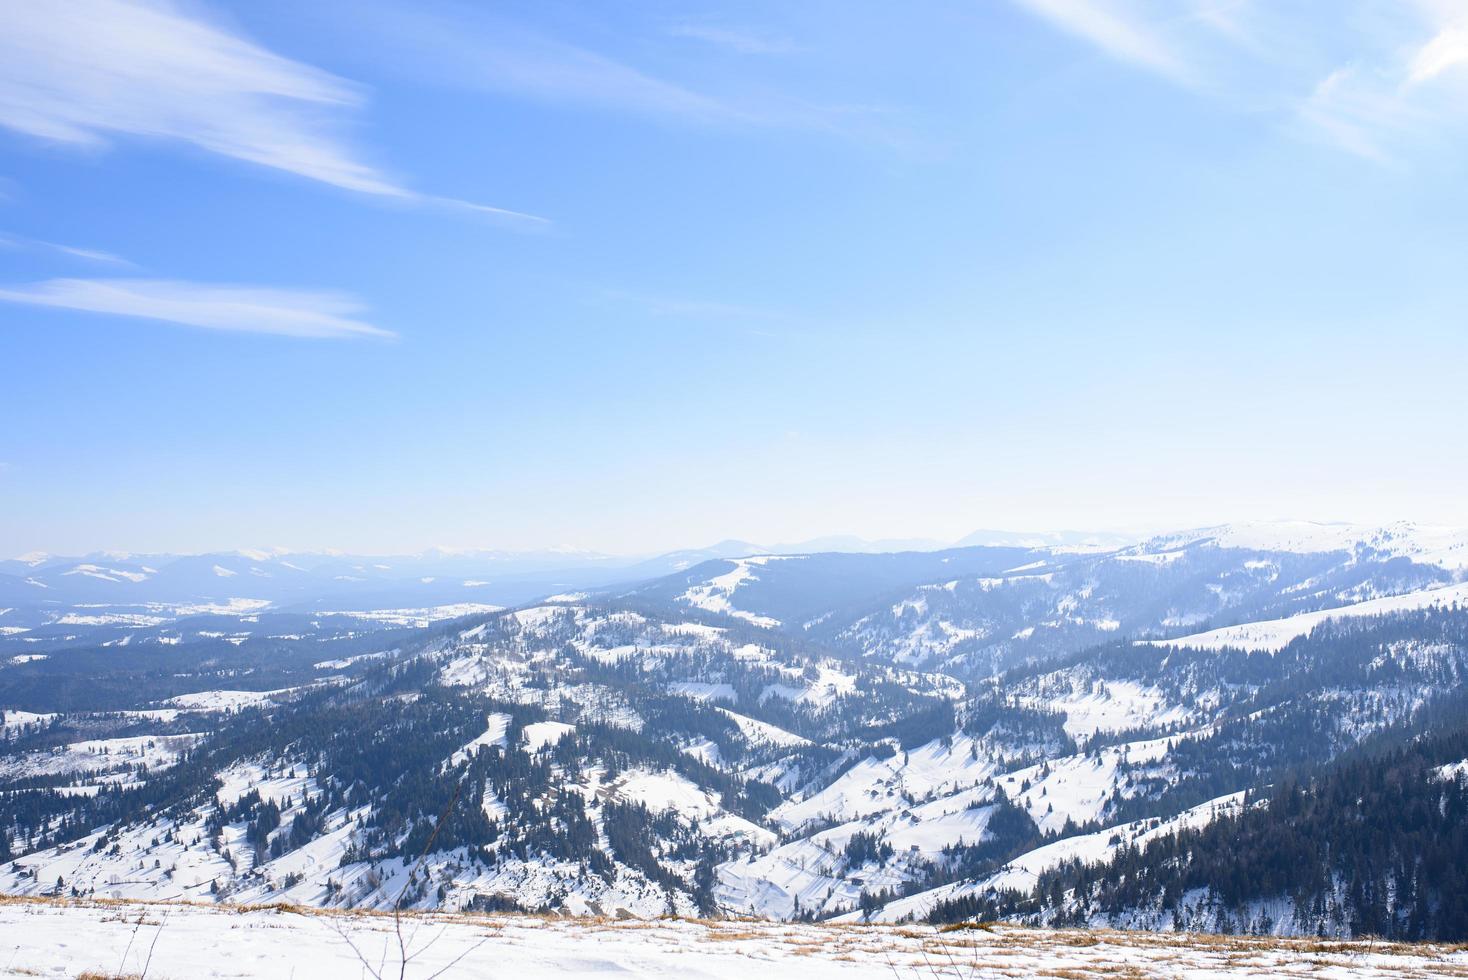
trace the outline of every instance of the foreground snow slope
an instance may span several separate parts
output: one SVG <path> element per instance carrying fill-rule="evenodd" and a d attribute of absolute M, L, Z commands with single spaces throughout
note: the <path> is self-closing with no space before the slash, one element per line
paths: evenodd
<path fill-rule="evenodd" d="M 1448 946 L 1038 930 L 1004 926 L 942 933 L 930 927 L 833 926 L 679 920 L 625 921 L 441 914 L 404 917 L 408 978 L 494 976 L 537 978 L 615 973 L 636 976 L 743 980 L 761 970 L 772 976 L 798 974 L 805 980 L 825 978 L 1088 976 L 1207 978 L 1236 976 L 1341 977 L 1461 976 L 1468 968 L 1468 951 Z M 238 911 L 187 905 L 2 900 L 0 904 L 0 931 L 9 947 L 0 977 L 142 974 L 155 977 L 320 977 L 399 976 L 401 961 L 393 917 L 384 915 L 302 913 L 269 907 Z"/>

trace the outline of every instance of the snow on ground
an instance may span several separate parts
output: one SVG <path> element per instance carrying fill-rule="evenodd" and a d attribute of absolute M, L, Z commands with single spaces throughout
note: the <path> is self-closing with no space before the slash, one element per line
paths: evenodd
<path fill-rule="evenodd" d="M 1233 793 L 1198 805 L 1169 820 L 1143 820 L 1065 839 L 1037 849 L 1015 859 L 983 883 L 985 888 L 1025 890 L 1033 888 L 1039 874 L 1068 861 L 1077 860 L 1093 864 L 1107 859 L 1125 843 L 1139 849 L 1155 839 L 1186 829 L 1198 829 L 1223 816 L 1239 812 L 1243 805 L 1243 793 Z"/>
<path fill-rule="evenodd" d="M 1072 738 L 1088 739 L 1100 732 L 1128 731 L 1144 727 L 1164 728 L 1191 720 L 1200 705 L 1194 704 L 1191 709 L 1169 702 L 1164 693 L 1155 687 L 1145 687 L 1133 681 L 1122 680 L 1116 681 L 1091 680 L 1059 672 L 1041 679 L 1038 695 L 1020 697 L 1020 703 L 1032 708 L 1065 712 L 1066 718 L 1063 727 Z"/>
<path fill-rule="evenodd" d="M 726 632 L 725 628 L 690 622 L 691 623 L 660 624 L 662 631 L 667 634 L 676 637 L 683 636 L 692 637 L 707 642 L 714 642 L 722 639 Z"/>
<path fill-rule="evenodd" d="M 887 645 L 884 653 L 894 664 L 920 664 L 933 659 L 948 656 L 959 644 L 976 639 L 983 639 L 988 635 L 985 630 L 961 627 L 947 621 L 919 618 L 906 632 L 893 638 Z M 856 625 L 862 628 L 871 622 L 871 616 Z M 909 601 L 906 607 L 916 609 L 916 604 Z"/>
<path fill-rule="evenodd" d="M 399 651 L 391 650 L 357 655 L 349 657 L 318 662 L 313 665 L 316 669 L 327 670 L 342 670 L 357 663 L 386 658 Z"/>
<path fill-rule="evenodd" d="M 614 792 L 624 801 L 640 803 L 655 813 L 671 809 L 694 820 L 715 814 L 720 808 L 712 795 L 674 771 L 653 772 L 643 769 L 634 769 L 623 774 L 613 785 Z"/>
<path fill-rule="evenodd" d="M 796 672 L 789 682 L 768 685 L 760 694 L 761 703 L 772 696 L 816 707 L 825 707 L 839 697 L 851 694 L 855 689 L 857 678 L 853 675 L 840 670 L 829 664 L 814 665 L 813 672 Z"/>
<path fill-rule="evenodd" d="M 1346 618 L 1367 617 L 1429 608 L 1468 604 L 1468 582 L 1455 585 L 1363 601 L 1352 605 L 1305 613 L 1280 619 L 1235 625 L 1172 639 L 1138 641 L 1139 645 L 1146 644 L 1174 648 L 1188 648 L 1206 650 L 1241 649 L 1253 652 L 1277 653 L 1295 639 L 1307 635 L 1321 623 Z"/>
<path fill-rule="evenodd" d="M 1370 551 L 1449 569 L 1468 569 L 1468 529 L 1400 522 L 1382 527 L 1298 521 L 1231 524 L 1172 534 L 1150 540 L 1136 550 L 1147 554 L 1201 544 L 1211 544 L 1217 547 L 1308 554 L 1314 553 Z"/>
<path fill-rule="evenodd" d="M 66 613 L 53 620 L 54 625 L 73 625 L 96 626 L 110 625 L 143 628 L 161 625 L 170 621 L 172 617 L 131 613 Z"/>
<path fill-rule="evenodd" d="M 786 802 L 771 810 L 768 816 L 773 823 L 790 831 L 813 822 L 827 820 L 844 823 L 857 819 L 907 808 L 919 802 L 978 786 L 995 773 L 993 764 L 971 738 L 957 735 L 946 745 L 939 739 L 907 752 L 899 751 L 884 760 L 870 756 L 853 766 L 825 788 L 802 800 Z"/>
<path fill-rule="evenodd" d="M 882 870 L 870 876 L 853 875 L 839 844 L 828 835 L 816 835 L 810 838 L 794 841 L 763 854 L 749 854 L 746 859 L 732 860 L 719 865 L 715 896 L 721 912 L 731 915 L 757 917 L 792 918 L 806 911 L 822 914 L 832 911 L 844 911 L 858 906 L 864 886 L 880 889 L 900 887 L 905 877 L 899 870 Z"/>
<path fill-rule="evenodd" d="M 288 694 L 290 689 L 278 691 L 251 691 L 217 690 L 194 692 L 170 698 L 163 703 L 179 709 L 191 711 L 223 711 L 268 704 L 272 703 L 272 696 Z"/>
<path fill-rule="evenodd" d="M 900 796 L 896 807 L 867 818 L 856 819 L 783 845 L 767 853 L 729 861 L 718 867 L 719 883 L 716 893 L 722 908 L 731 913 L 789 917 L 805 912 L 825 915 L 857 908 L 864 890 L 900 889 L 925 862 L 939 861 L 946 846 L 983 842 L 994 807 L 994 791 L 980 786 L 911 806 Z M 882 864 L 872 862 L 854 867 L 845 849 L 857 833 L 872 835 L 893 847 L 893 857 Z"/>
<path fill-rule="evenodd" d="M 718 744 L 705 737 L 700 737 L 682 747 L 682 751 L 701 762 L 719 769 L 723 762 L 721 749 Z"/>
<path fill-rule="evenodd" d="M 300 802 L 304 793 L 315 786 L 315 782 L 305 775 L 305 766 L 287 767 L 282 771 L 272 774 L 258 764 L 238 763 L 218 772 L 222 785 L 215 795 L 220 805 L 231 806 L 252 790 L 257 790 L 263 800 L 282 805 L 287 798 Z"/>
<path fill-rule="evenodd" d="M 493 745 L 502 747 L 506 745 L 507 732 L 512 719 L 510 715 L 502 713 L 490 713 L 487 717 L 487 728 L 484 732 L 455 752 L 450 760 L 450 765 L 457 765 L 462 761 L 473 758 L 481 746 Z"/>
<path fill-rule="evenodd" d="M 1161 565 L 1171 564 L 1185 556 L 1186 552 L 1181 550 L 1149 553 L 1121 554 L 1115 556 L 1116 561 L 1130 561 Z"/>
<path fill-rule="evenodd" d="M 82 603 L 48 614 L 48 624 L 60 626 L 102 626 L 142 628 L 157 627 L 186 617 L 214 615 L 242 616 L 257 613 L 273 605 L 270 600 L 243 598 L 230 598 L 214 601 L 179 603 L 157 602 L 121 603 Z M 30 628 L 0 627 L 0 633 L 27 633 Z M 111 641 L 106 645 L 126 645 L 124 641 Z M 31 581 L 33 585 L 44 587 L 42 583 Z M 123 573 L 113 570 L 109 573 L 115 575 Z M 63 574 L 91 574 L 85 572 Z"/>
<path fill-rule="evenodd" d="M 59 715 L 52 713 L 36 713 L 12 709 L 0 709 L 0 730 L 7 731 L 31 726 L 48 724 Z"/>
<path fill-rule="evenodd" d="M 79 564 L 70 570 L 61 574 L 65 576 L 81 575 L 115 583 L 124 580 L 136 583 L 148 579 L 148 574 L 99 566 L 92 564 Z"/>
<path fill-rule="evenodd" d="M 197 744 L 205 736 L 197 734 L 151 735 L 81 741 L 0 759 L 0 779 L 14 779 L 74 772 L 114 772 L 142 765 L 151 770 L 168 767 L 176 762 L 180 754 Z"/>
<path fill-rule="evenodd" d="M 938 861 L 944 848 L 954 845 L 978 843 L 985 839 L 988 824 L 993 812 L 993 793 L 985 787 L 960 792 L 889 815 L 877 824 L 878 836 L 900 854 L 918 854 L 925 860 Z"/>
<path fill-rule="evenodd" d="M 1458 762 L 1437 767 L 1434 771 L 1438 778 L 1447 781 L 1468 779 L 1468 759 Z"/>
<path fill-rule="evenodd" d="M 735 593 L 746 582 L 759 580 L 753 568 L 767 563 L 771 556 L 761 556 L 753 558 L 730 559 L 734 566 L 732 570 L 689 588 L 678 599 L 698 608 L 743 619 L 755 625 L 770 628 L 780 626 L 779 620 L 738 609 L 732 603 Z"/>
<path fill-rule="evenodd" d="M 1164 761 L 1172 738 L 1158 738 L 1102 748 L 1094 755 L 1082 754 L 1047 761 L 997 777 L 995 781 L 1016 805 L 1025 808 L 1042 832 L 1062 831 L 1068 820 L 1078 824 L 1102 817 L 1112 794 L 1120 790 L 1124 795 L 1131 778 L 1126 770 Z"/>
<path fill-rule="evenodd" d="M 491 613 L 501 610 L 502 606 L 480 603 L 464 602 L 427 607 L 362 611 L 328 611 L 320 613 L 321 616 L 341 616 L 367 620 L 390 626 L 422 628 L 438 622 L 470 616 Z"/>
<path fill-rule="evenodd" d="M 337 810 L 327 816 L 327 833 L 276 859 L 255 866 L 244 822 L 224 826 L 216 847 L 207 824 L 207 808 L 200 808 L 189 815 L 159 816 L 150 821 L 118 828 L 103 828 L 76 841 L 24 855 L 0 868 L 0 892 L 36 896 L 77 888 L 84 895 L 116 899 L 250 902 L 289 894 L 288 874 L 302 874 L 292 900 L 326 904 L 325 878 L 329 874 L 339 874 L 346 841 L 357 830 L 355 820 L 369 812 Z M 223 771 L 219 802 L 232 804 L 251 790 L 280 805 L 286 826 L 298 813 L 308 791 L 319 794 L 320 788 L 298 768 L 283 767 L 272 771 L 243 763 Z"/>
<path fill-rule="evenodd" d="M 940 976 L 973 978 L 1106 976 L 1200 980 L 1245 976 L 1355 978 L 1459 975 L 1468 968 L 1468 951 L 1444 944 L 1404 944 L 1033 929 L 1009 926 L 945 932 L 929 927 L 854 926 L 670 919 L 654 921 L 448 914 L 409 914 L 401 923 L 409 943 L 404 978 L 510 976 L 526 980 L 607 974 L 692 980 L 745 980 L 752 975 L 799 976 L 804 980 L 911 980 Z M 0 905 L 0 931 L 10 939 L 0 978 L 134 973 L 160 977 L 352 977 L 401 972 L 395 921 L 391 915 L 308 913 L 283 905 L 236 911 L 197 905 L 11 900 Z"/>
<path fill-rule="evenodd" d="M 575 730 L 575 725 L 551 721 L 528 724 L 523 730 L 523 739 L 527 751 L 533 753 L 555 745 L 563 736 Z"/>
<path fill-rule="evenodd" d="M 146 709 L 126 710 L 115 712 L 115 714 L 132 719 L 149 720 L 170 723 L 176 720 L 182 712 L 178 709 L 167 708 L 161 709 Z"/>
<path fill-rule="evenodd" d="M 667 685 L 668 692 L 701 701 L 727 701 L 732 703 L 737 701 L 737 694 L 731 685 L 724 683 L 680 682 L 674 682 Z"/>
<path fill-rule="evenodd" d="M 771 847 L 777 839 L 773 833 L 748 820 L 723 810 L 716 795 L 700 788 L 685 777 L 673 771 L 654 772 L 644 769 L 634 769 L 624 773 L 607 787 L 621 801 L 639 803 L 655 814 L 671 810 L 698 826 L 705 835 L 712 837 L 739 837 L 760 847 Z"/>
<path fill-rule="evenodd" d="M 735 722 L 743 736 L 751 742 L 771 744 L 783 747 L 805 746 L 811 744 L 807 739 L 775 726 L 720 707 L 721 712 Z"/>
<path fill-rule="evenodd" d="M 510 616 L 524 629 L 535 629 L 544 627 L 547 623 L 574 618 L 577 611 L 572 607 L 560 605 L 542 605 L 520 609 L 513 612 Z M 472 630 L 463 635 L 467 637 L 476 631 Z"/>

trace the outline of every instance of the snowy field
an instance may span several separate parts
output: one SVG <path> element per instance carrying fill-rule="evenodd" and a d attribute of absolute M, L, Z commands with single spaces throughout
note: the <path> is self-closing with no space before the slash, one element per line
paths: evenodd
<path fill-rule="evenodd" d="M 308 978 L 403 977 L 514 977 L 518 979 L 603 975 L 719 980 L 797 975 L 804 980 L 835 978 L 1161 977 L 1188 979 L 1253 976 L 1333 978 L 1468 976 L 1468 952 L 1460 947 L 1111 932 L 1049 931 L 1004 926 L 943 932 L 932 927 L 825 926 L 736 921 L 560 919 L 522 916 L 412 915 L 401 920 L 407 969 L 392 915 L 303 913 L 279 907 L 236 910 L 200 906 L 0 899 L 0 977 L 138 976 L 155 978 L 250 977 Z"/>

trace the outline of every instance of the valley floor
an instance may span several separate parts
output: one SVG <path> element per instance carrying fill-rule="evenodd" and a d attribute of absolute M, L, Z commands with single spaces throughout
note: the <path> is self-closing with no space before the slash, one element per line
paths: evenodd
<path fill-rule="evenodd" d="M 1468 977 L 1468 946 L 1422 945 L 994 927 L 943 931 L 930 927 L 800 925 L 776 922 L 546 918 L 521 915 L 406 914 L 401 919 L 402 947 L 393 915 L 356 912 L 326 912 L 284 907 L 240 907 L 78 900 L 0 898 L 0 977 L 144 976 L 164 980 L 203 977 L 353 978 L 556 977 L 612 974 L 692 980 L 800 975 L 803 980 L 827 978 L 974 978 L 1025 977 L 1210 978 L 1242 976 L 1334 978 Z"/>

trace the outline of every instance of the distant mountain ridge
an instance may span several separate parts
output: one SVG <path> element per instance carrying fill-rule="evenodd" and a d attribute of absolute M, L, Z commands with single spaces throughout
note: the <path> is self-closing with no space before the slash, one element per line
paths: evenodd
<path fill-rule="evenodd" d="M 883 555 L 837 554 L 732 557 L 714 560 L 634 588 L 631 593 L 732 615 L 788 634 L 799 634 L 859 657 L 924 669 L 939 669 L 970 678 L 1066 654 L 1125 636 L 1167 638 L 1214 627 L 1301 614 L 1458 583 L 1468 571 L 1468 530 L 1402 524 L 1373 528 L 1291 522 L 1278 524 L 1230 525 L 1162 535 L 1117 549 L 1071 542 L 1038 548 L 1024 538 L 1009 544 Z"/>
<path fill-rule="evenodd" d="M 279 617 L 391 611 L 403 622 L 427 622 L 486 608 L 516 605 L 551 595 L 642 593 L 718 611 L 896 663 L 943 665 L 963 673 L 990 670 L 1103 642 L 1116 632 L 1158 635 L 1310 610 L 1457 581 L 1468 568 L 1468 531 L 1401 523 L 1379 528 L 1301 522 L 1228 525 L 1171 533 L 1132 543 L 1092 532 L 1020 533 L 981 531 L 967 536 L 963 547 L 932 547 L 935 542 L 828 538 L 770 548 L 739 540 L 649 557 L 615 556 L 566 548 L 529 552 L 441 549 L 399 557 L 259 550 L 187 556 L 99 553 L 73 558 L 34 554 L 0 562 L 0 650 L 22 654 L 40 644 L 148 641 L 146 632 L 202 616 L 195 631 L 234 635 L 297 635 L 301 624 L 287 625 Z"/>

